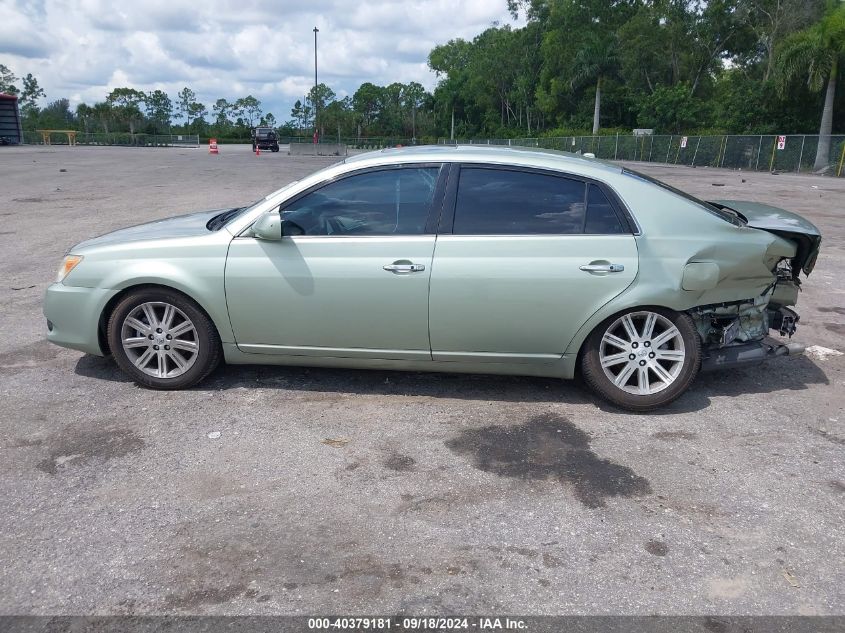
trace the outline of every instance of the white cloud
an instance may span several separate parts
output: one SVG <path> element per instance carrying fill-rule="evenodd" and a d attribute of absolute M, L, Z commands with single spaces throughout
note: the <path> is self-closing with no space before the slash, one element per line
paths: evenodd
<path fill-rule="evenodd" d="M 437 81 L 426 65 L 428 52 L 436 45 L 458 37 L 470 39 L 495 22 L 511 22 L 504 0 L 371 0 L 353 3 L 348 0 L 251 0 L 136 0 L 124 3 L 111 0 L 0 0 L 0 63 L 8 65 L 19 78 L 32 72 L 46 92 L 48 101 L 68 96 L 74 104 L 102 100 L 113 87 L 130 86 L 144 91 L 163 89 L 173 97 L 184 86 L 190 86 L 208 107 L 220 96 L 231 100 L 251 93 L 281 120 L 287 119 L 293 102 L 304 95 L 313 83 L 314 25 L 318 26 L 319 80 L 328 84 L 340 97 L 352 93 L 364 81 L 384 85 L 398 81 L 418 81 L 431 90 Z"/>

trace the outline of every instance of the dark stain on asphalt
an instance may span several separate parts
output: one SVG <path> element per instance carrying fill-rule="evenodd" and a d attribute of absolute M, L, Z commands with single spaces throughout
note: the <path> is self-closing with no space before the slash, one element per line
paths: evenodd
<path fill-rule="evenodd" d="M 666 556 L 669 550 L 668 545 L 664 542 L 656 539 L 652 539 L 645 543 L 645 550 L 652 555 L 661 557 Z"/>
<path fill-rule="evenodd" d="M 697 433 L 679 430 L 675 430 L 673 431 L 662 431 L 651 434 L 653 438 L 666 441 L 685 440 L 691 440 L 697 438 Z"/>
<path fill-rule="evenodd" d="M 839 307 L 821 307 L 817 309 L 821 312 L 829 313 L 832 312 L 838 314 L 845 315 L 845 308 Z"/>
<path fill-rule="evenodd" d="M 246 595 L 250 592 L 256 594 L 255 590 L 248 590 L 246 586 L 241 584 L 236 584 L 220 588 L 206 588 L 189 592 L 181 595 L 171 595 L 167 597 L 164 603 L 165 610 L 175 609 L 186 610 L 190 610 L 200 606 L 209 604 L 216 605 L 227 603 L 240 596 L 255 597 Z"/>
<path fill-rule="evenodd" d="M 819 436 L 835 444 L 840 445 L 845 445 L 845 439 L 831 433 L 824 429 L 820 429 L 810 426 L 806 427 L 814 434 Z"/>
<path fill-rule="evenodd" d="M 548 553 L 544 553 L 542 557 L 542 561 L 545 567 L 551 568 L 555 568 L 559 567 L 563 565 L 563 561 L 559 558 L 553 555 Z"/>
<path fill-rule="evenodd" d="M 384 460 L 383 465 L 388 469 L 399 472 L 408 471 L 412 470 L 416 463 L 416 461 L 411 457 L 403 454 L 395 453 L 385 460 Z"/>
<path fill-rule="evenodd" d="M 133 431 L 121 429 L 99 429 L 95 431 L 74 431 L 65 429 L 60 434 L 49 439 L 46 444 L 50 455 L 36 464 L 37 469 L 54 476 L 69 466 L 98 461 L 107 461 L 141 451 L 145 445 L 144 440 Z"/>
<path fill-rule="evenodd" d="M 704 622 L 704 628 L 713 633 L 727 633 L 731 628 L 729 624 L 725 621 L 712 617 L 707 617 Z"/>
<path fill-rule="evenodd" d="M 513 426 L 489 426 L 461 431 L 459 435 L 445 442 L 446 446 L 456 454 L 471 456 L 475 468 L 501 476 L 529 480 L 554 480 L 571 485 L 577 498 L 588 508 L 604 507 L 607 497 L 630 497 L 650 494 L 651 486 L 647 479 L 637 475 L 629 468 L 598 457 L 590 448 L 590 436 L 560 415 L 549 413 L 534 417 L 524 424 Z"/>
<path fill-rule="evenodd" d="M 838 480 L 828 480 L 828 486 L 834 491 L 840 493 L 845 493 L 845 483 Z"/>
<path fill-rule="evenodd" d="M 61 348 L 46 341 L 42 340 L 19 348 L 2 353 L 0 353 L 0 371 L 5 370 L 17 370 L 23 368 L 40 366 L 57 358 L 61 352 Z"/>
<path fill-rule="evenodd" d="M 824 323 L 825 328 L 831 332 L 845 336 L 845 324 L 833 323 Z"/>

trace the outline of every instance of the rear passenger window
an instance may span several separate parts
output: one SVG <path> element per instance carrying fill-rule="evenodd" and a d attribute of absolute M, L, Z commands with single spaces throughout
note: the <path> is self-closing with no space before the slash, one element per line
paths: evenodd
<path fill-rule="evenodd" d="M 584 233 L 589 234 L 618 234 L 627 232 L 621 223 L 616 213 L 605 195 L 600 188 L 591 183 L 588 188 L 588 201 Z"/>
<path fill-rule="evenodd" d="M 453 234 L 472 235 L 577 234 L 584 232 L 586 187 L 584 182 L 561 177 L 537 173 L 496 169 L 462 168 L 458 188 L 453 229 Z"/>

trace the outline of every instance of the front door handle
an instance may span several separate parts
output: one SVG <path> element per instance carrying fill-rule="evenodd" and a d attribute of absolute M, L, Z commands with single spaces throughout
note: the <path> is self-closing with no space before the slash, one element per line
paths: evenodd
<path fill-rule="evenodd" d="M 583 265 L 579 267 L 581 271 L 593 273 L 599 272 L 600 273 L 612 273 L 624 271 L 624 265 L 620 264 L 590 264 L 588 265 Z"/>
<path fill-rule="evenodd" d="M 383 270 L 397 274 L 404 274 L 423 271 L 425 270 L 425 265 L 421 264 L 407 263 L 395 263 L 383 266 Z"/>

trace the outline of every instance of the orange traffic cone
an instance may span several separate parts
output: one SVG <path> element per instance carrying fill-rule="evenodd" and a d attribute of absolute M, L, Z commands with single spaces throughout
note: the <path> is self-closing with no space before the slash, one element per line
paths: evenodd
<path fill-rule="evenodd" d="M 256 146 L 256 156 L 260 156 L 260 147 L 258 146 Z"/>
<path fill-rule="evenodd" d="M 217 140 L 216 138 L 212 138 L 210 139 L 209 140 L 209 154 L 215 154 L 215 155 L 219 153 L 218 150 Z"/>

